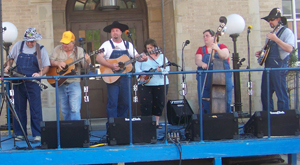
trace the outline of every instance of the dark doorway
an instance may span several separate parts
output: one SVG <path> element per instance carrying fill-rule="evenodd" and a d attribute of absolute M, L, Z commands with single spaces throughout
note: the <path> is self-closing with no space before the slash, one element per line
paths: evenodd
<path fill-rule="evenodd" d="M 98 49 L 103 42 L 111 38 L 110 34 L 103 31 L 103 28 L 116 20 L 122 23 L 127 24 L 132 35 L 133 42 L 138 52 L 142 52 L 143 48 L 143 43 L 148 36 L 147 13 L 147 8 L 145 0 L 132 1 L 128 2 L 129 1 L 118 0 L 118 5 L 120 5 L 120 9 L 112 11 L 100 11 L 99 8 L 101 5 L 99 0 L 68 0 L 66 7 L 66 14 L 67 30 L 71 30 L 75 35 L 76 39 L 82 38 L 85 43 L 84 48 L 88 53 Z M 106 118 L 106 108 L 107 96 L 106 83 L 100 78 L 88 80 L 89 93 L 88 91 L 89 99 L 89 105 L 84 104 L 86 103 L 82 100 L 81 116 L 83 119 L 88 118 Z M 132 103 L 133 111 L 133 115 L 140 115 L 139 107 Z M 95 61 L 96 56 L 92 56 L 92 63 L 96 66 L 100 65 Z M 123 39 L 131 42 L 131 40 L 123 33 Z M 81 83 L 82 89 L 85 83 L 83 80 Z M 97 68 L 96 70 L 92 70 L 92 72 L 97 73 Z M 78 40 L 76 45 L 80 46 Z M 87 114 L 87 109 L 89 110 Z"/>

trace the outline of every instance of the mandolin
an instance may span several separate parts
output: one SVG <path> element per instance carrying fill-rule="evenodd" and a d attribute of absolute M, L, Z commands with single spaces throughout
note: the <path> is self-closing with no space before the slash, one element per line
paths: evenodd
<path fill-rule="evenodd" d="M 258 59 L 257 60 L 259 64 L 260 65 L 262 66 L 265 62 L 269 53 L 271 46 L 269 45 L 270 39 L 266 42 L 266 43 L 264 47 L 262 49 L 260 53 L 260 55 Z M 279 21 L 278 26 L 277 24 L 271 33 L 273 33 L 278 29 L 281 24 Z"/>
<path fill-rule="evenodd" d="M 144 85 L 148 83 L 151 79 L 153 76 L 153 74 L 149 75 L 139 75 L 138 80 L 137 78 L 138 84 L 139 85 Z M 152 68 L 147 71 L 143 71 L 145 72 L 149 72 L 147 73 L 151 72 L 154 72 L 158 69 L 156 68 Z M 166 66 L 171 66 L 172 64 L 173 63 L 169 62 L 164 65 Z M 165 66 L 163 65 L 157 67 L 162 68 Z"/>
<path fill-rule="evenodd" d="M 10 81 L 13 83 L 11 84 L 17 85 L 21 84 L 26 81 L 28 81 L 38 84 L 42 91 L 43 90 L 48 88 L 48 86 L 41 82 L 35 79 L 25 79 L 23 80 L 14 80 Z M 10 77 L 28 77 L 25 74 L 21 73 L 20 73 L 16 71 L 15 70 L 17 66 L 15 66 L 11 68 L 8 71 L 9 74 L 7 75 Z"/>

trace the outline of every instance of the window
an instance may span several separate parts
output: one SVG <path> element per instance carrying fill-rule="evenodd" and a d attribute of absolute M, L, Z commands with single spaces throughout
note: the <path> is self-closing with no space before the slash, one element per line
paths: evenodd
<path fill-rule="evenodd" d="M 285 16 L 286 17 L 288 22 L 287 26 L 293 31 L 296 37 L 296 41 L 295 47 L 297 48 L 299 48 L 300 46 L 300 0 L 282 0 L 282 4 L 283 16 Z M 298 49 L 298 60 L 299 58 L 300 50 Z M 294 7 L 294 11 L 293 9 Z"/>
<path fill-rule="evenodd" d="M 99 10 L 99 7 L 102 7 L 102 3 L 100 3 L 104 0 L 76 0 L 76 2 L 74 8 L 75 11 L 88 10 Z M 117 7 L 118 5 L 120 9 L 130 9 L 137 8 L 137 6 L 135 0 L 118 0 L 116 1 Z"/>

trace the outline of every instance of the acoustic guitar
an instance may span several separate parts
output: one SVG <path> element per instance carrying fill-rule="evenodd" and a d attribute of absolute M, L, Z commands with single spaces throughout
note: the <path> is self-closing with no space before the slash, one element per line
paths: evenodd
<path fill-rule="evenodd" d="M 118 64 L 120 68 L 120 69 L 116 71 L 106 66 L 102 65 L 100 66 L 100 70 L 101 74 L 108 74 L 123 73 L 127 73 L 132 71 L 132 64 L 140 59 L 141 59 L 142 55 L 139 56 L 132 59 L 128 59 L 130 58 L 126 55 L 123 55 L 118 58 L 114 59 L 107 59 L 107 62 L 112 63 Z M 108 84 L 111 84 L 116 82 L 120 77 L 121 76 L 105 76 L 101 78 Z M 147 55 L 153 54 L 156 53 L 162 53 L 162 51 L 160 47 L 156 47 L 150 52 L 144 53 Z"/>
<path fill-rule="evenodd" d="M 85 58 L 86 57 L 83 57 L 79 59 L 74 61 L 72 60 L 74 59 L 70 58 L 64 61 L 66 64 L 65 68 L 61 69 L 58 67 L 54 66 L 50 66 L 48 73 L 47 72 L 46 76 L 58 76 L 75 75 L 76 73 L 75 68 L 75 64 L 79 63 L 79 62 Z M 92 56 L 96 54 L 104 52 L 104 48 L 97 50 L 90 53 L 89 56 Z M 60 86 L 66 82 L 67 78 L 59 78 L 58 81 L 58 86 Z M 52 86 L 55 87 L 55 79 L 47 79 L 48 83 Z"/>
<path fill-rule="evenodd" d="M 260 56 L 257 60 L 259 64 L 260 65 L 262 66 L 265 62 L 269 53 L 270 49 L 271 48 L 269 44 L 270 40 L 270 38 L 262 49 L 260 53 Z M 278 25 L 276 25 L 274 29 L 271 33 L 273 33 L 278 29 L 281 24 L 279 21 Z"/>
<path fill-rule="evenodd" d="M 139 75 L 138 80 L 137 78 L 138 84 L 139 85 L 144 85 L 148 83 L 151 79 L 153 77 L 153 73 L 152 75 Z M 147 71 L 143 71 L 146 72 L 154 72 L 158 69 L 156 68 L 152 68 Z M 173 64 L 169 62 L 165 64 L 165 66 L 170 66 Z M 164 65 L 160 65 L 162 66 L 159 66 L 159 68 L 163 68 L 164 66 Z"/>

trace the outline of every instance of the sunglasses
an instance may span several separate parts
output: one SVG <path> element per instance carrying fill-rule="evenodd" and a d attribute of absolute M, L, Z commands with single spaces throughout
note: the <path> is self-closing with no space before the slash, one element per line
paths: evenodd
<path fill-rule="evenodd" d="M 268 22 L 273 21 L 277 18 L 268 18 L 267 20 Z"/>

